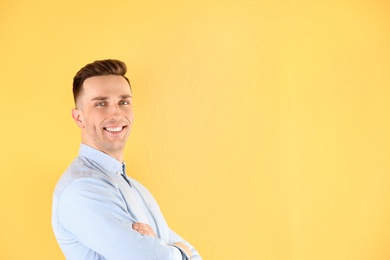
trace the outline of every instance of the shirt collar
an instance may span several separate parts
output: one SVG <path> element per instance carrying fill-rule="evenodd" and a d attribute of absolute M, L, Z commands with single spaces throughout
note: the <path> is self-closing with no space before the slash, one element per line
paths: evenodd
<path fill-rule="evenodd" d="M 109 172 L 118 173 L 122 174 L 121 173 L 125 174 L 125 163 L 121 163 L 116 159 L 109 155 L 103 152 L 84 144 L 80 145 L 79 155 L 95 162 L 96 163 L 106 171 Z"/>

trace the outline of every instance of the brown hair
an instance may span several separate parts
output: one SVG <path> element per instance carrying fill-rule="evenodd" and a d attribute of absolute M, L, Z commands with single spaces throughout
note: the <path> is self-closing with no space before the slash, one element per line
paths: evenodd
<path fill-rule="evenodd" d="M 77 72 L 73 80 L 73 95 L 75 104 L 78 97 L 82 91 L 82 87 L 85 80 L 90 77 L 108 75 L 116 75 L 124 77 L 129 84 L 131 89 L 130 81 L 125 75 L 127 71 L 127 68 L 125 63 L 121 61 L 112 59 L 108 59 L 106 60 L 98 60 L 86 65 Z"/>

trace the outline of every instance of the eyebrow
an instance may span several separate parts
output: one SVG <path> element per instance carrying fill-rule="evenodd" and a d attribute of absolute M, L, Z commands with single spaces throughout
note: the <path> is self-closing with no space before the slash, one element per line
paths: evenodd
<path fill-rule="evenodd" d="M 120 95 L 122 96 L 118 96 L 122 99 L 132 98 L 132 96 L 130 95 Z"/>
<path fill-rule="evenodd" d="M 107 98 L 109 97 L 100 96 L 96 97 L 90 100 L 93 101 L 101 101 L 109 99 Z"/>
<path fill-rule="evenodd" d="M 93 101 L 103 101 L 109 99 L 108 97 L 102 96 L 98 96 L 90 100 Z M 122 99 L 132 98 L 132 96 L 130 95 L 120 95 L 119 98 Z"/>

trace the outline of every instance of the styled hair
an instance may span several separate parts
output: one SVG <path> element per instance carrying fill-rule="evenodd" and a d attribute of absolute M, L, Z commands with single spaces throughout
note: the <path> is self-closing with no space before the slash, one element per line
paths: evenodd
<path fill-rule="evenodd" d="M 125 75 L 127 71 L 127 67 L 125 63 L 121 61 L 113 59 L 107 59 L 105 60 L 98 60 L 86 65 L 77 72 L 73 80 L 73 96 L 75 104 L 77 99 L 82 91 L 83 84 L 86 79 L 91 77 L 98 76 L 111 75 L 115 75 L 124 77 L 129 84 L 131 89 L 130 81 Z"/>

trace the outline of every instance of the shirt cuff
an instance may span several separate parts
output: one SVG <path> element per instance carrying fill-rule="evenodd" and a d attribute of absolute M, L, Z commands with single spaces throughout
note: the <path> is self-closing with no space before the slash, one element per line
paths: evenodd
<path fill-rule="evenodd" d="M 184 260 L 190 260 L 189 256 L 185 253 L 185 251 L 178 246 L 174 245 L 169 245 L 171 246 L 175 249 L 173 250 L 172 250 L 174 257 L 175 260 L 177 259 Z M 177 255 L 181 257 L 177 258 L 176 257 L 178 256 Z"/>

